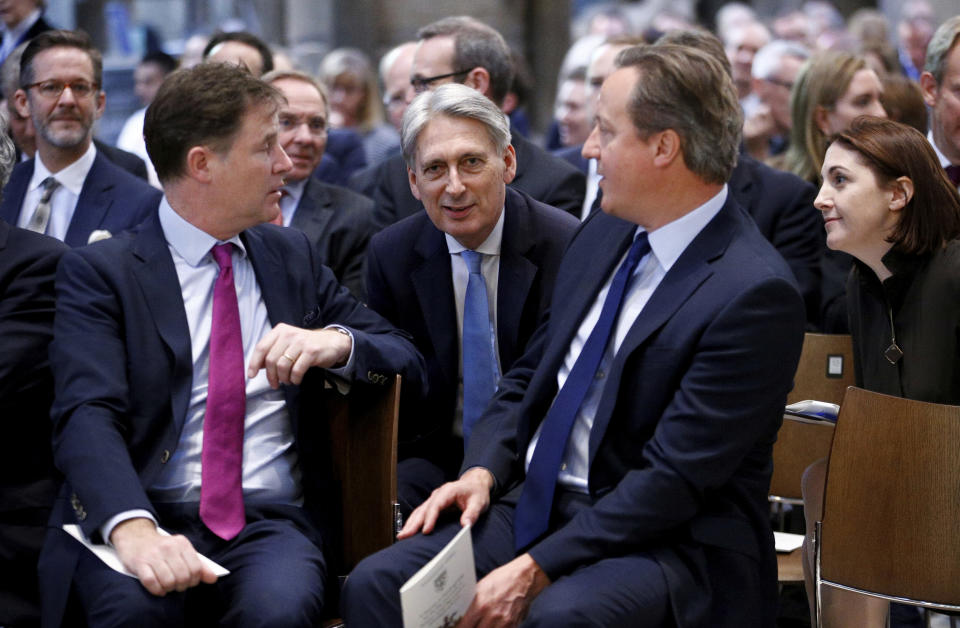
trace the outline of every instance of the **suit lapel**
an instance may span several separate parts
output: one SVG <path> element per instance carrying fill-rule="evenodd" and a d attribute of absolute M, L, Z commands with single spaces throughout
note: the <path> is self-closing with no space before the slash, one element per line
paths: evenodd
<path fill-rule="evenodd" d="M 158 215 L 154 214 L 137 234 L 132 248 L 134 276 L 139 285 L 159 334 L 174 356 L 172 409 L 177 431 L 181 429 L 185 419 L 190 397 L 192 369 L 192 354 L 189 331 L 182 295 L 176 270 L 161 228 Z"/>
<path fill-rule="evenodd" d="M 334 213 L 331 207 L 332 200 L 326 188 L 311 178 L 307 182 L 293 218 L 291 225 L 301 230 L 309 236 L 311 242 L 317 242 L 324 232 Z"/>
<path fill-rule="evenodd" d="M 711 263 L 723 254 L 732 236 L 731 201 L 727 202 L 716 217 L 694 238 L 664 277 L 629 330 L 614 358 L 607 382 L 619 382 L 626 359 L 650 338 L 652 333 L 665 324 L 712 273 Z M 617 386 L 604 390 L 591 430 L 588 461 L 592 462 L 610 420 L 619 391 Z"/>
<path fill-rule="evenodd" d="M 497 308 L 497 331 L 501 368 L 506 370 L 524 347 L 517 347 L 520 328 L 520 321 L 531 288 L 538 272 L 538 267 L 528 259 L 533 239 L 526 220 L 526 207 L 520 195 L 508 189 L 507 191 L 498 285 Z"/>
<path fill-rule="evenodd" d="M 302 321 L 305 311 L 295 311 L 293 305 L 296 300 L 290 296 L 289 291 L 295 289 L 286 282 L 287 274 L 283 260 L 278 254 L 277 247 L 269 247 L 265 245 L 262 231 L 255 228 L 243 232 L 240 237 L 244 244 L 253 267 L 270 322 L 274 326 L 280 323 L 285 323 L 296 326 L 302 326 Z"/>
<path fill-rule="evenodd" d="M 414 248 L 417 254 L 421 256 L 422 261 L 413 272 L 411 278 L 430 339 L 447 380 L 453 382 L 457 379 L 458 365 L 460 353 L 458 345 L 456 312 L 453 294 L 453 287 L 450 257 L 443 234 L 432 225 L 424 214 L 422 218 L 425 226 Z"/>
<path fill-rule="evenodd" d="M 85 180 L 64 240 L 67 245 L 74 247 L 87 244 L 84 237 L 95 229 L 101 224 L 113 201 L 108 192 L 115 186 L 112 177 L 104 175 L 103 170 L 108 167 L 105 157 L 98 152 Z"/>

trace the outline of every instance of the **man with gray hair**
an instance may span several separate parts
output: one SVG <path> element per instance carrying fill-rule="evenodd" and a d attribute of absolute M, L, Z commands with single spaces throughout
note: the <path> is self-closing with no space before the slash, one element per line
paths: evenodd
<path fill-rule="evenodd" d="M 419 93 L 433 89 L 444 83 L 458 82 L 473 88 L 501 107 L 512 83 L 514 71 L 509 48 L 501 35 L 491 27 L 471 17 L 459 16 L 443 18 L 424 27 L 417 34 L 418 46 L 414 55 L 410 81 L 414 92 Z M 584 194 L 584 176 L 574 166 L 548 153 L 520 135 L 515 133 L 511 139 L 516 155 L 516 173 L 509 185 L 525 192 L 538 201 L 557 207 L 579 216 Z M 379 224 L 386 225 L 418 212 L 423 206 L 409 192 L 406 170 L 400 155 L 383 161 L 374 195 Z"/>
<path fill-rule="evenodd" d="M 810 55 L 810 51 L 802 44 L 785 40 L 774 40 L 759 50 L 753 59 L 752 70 L 752 93 L 756 100 L 755 105 L 751 107 L 744 125 L 744 142 L 751 156 L 761 161 L 783 152 L 789 139 L 792 122 L 790 103 L 792 87 L 800 68 Z"/>
<path fill-rule="evenodd" d="M 549 318 L 542 323 L 523 356 L 501 379 L 497 393 L 474 427 L 458 480 L 442 486 L 410 516 L 395 545 L 363 561 L 346 581 L 342 609 L 349 626 L 399 625 L 399 587 L 467 524 L 471 524 L 478 583 L 472 603 L 457 626 L 502 625 L 546 626 L 757 627 L 774 625 L 777 605 L 776 563 L 767 500 L 774 443 L 802 345 L 805 309 L 790 270 L 729 193 L 726 183 L 736 162 L 742 122 L 734 85 L 719 62 L 706 53 L 685 46 L 655 45 L 625 50 L 601 90 L 595 127 L 583 151 L 600 162 L 603 211 L 593 213 L 574 236 L 558 268 Z"/>
<path fill-rule="evenodd" d="M 920 83 L 924 96 L 924 101 L 931 110 L 930 129 L 927 136 L 953 184 L 960 187 L 960 98 L 956 91 L 956 85 L 960 84 L 960 14 L 947 20 L 937 29 L 929 43 L 924 70 L 920 78 Z"/>
<path fill-rule="evenodd" d="M 497 378 L 521 355 L 551 297 L 554 275 L 565 246 L 578 223 L 570 214 L 538 202 L 522 192 L 509 188 L 517 167 L 516 152 L 510 141 L 509 121 L 500 109 L 478 91 L 459 84 L 446 84 L 413 100 L 404 115 L 401 140 L 410 191 L 427 209 L 384 229 L 371 240 L 366 269 L 368 305 L 396 326 L 411 333 L 427 362 L 430 394 L 424 400 L 405 393 L 401 404 L 398 496 L 406 514 L 425 500 L 433 489 L 456 477 L 472 426 L 494 392 Z"/>

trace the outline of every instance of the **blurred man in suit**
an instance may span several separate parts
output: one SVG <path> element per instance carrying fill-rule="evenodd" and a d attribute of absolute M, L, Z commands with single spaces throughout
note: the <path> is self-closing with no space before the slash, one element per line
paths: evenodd
<path fill-rule="evenodd" d="M 341 284 L 347 287 L 359 298 L 364 299 L 363 264 L 368 242 L 375 230 L 373 219 L 373 201 L 346 188 L 325 183 L 311 176 L 323 157 L 327 138 L 328 105 L 324 91 L 314 79 L 303 73 L 292 71 L 275 71 L 265 75 L 262 79 L 277 89 L 286 99 L 279 112 L 280 143 L 292 162 L 292 167 L 285 179 L 280 205 L 282 214 L 278 219 L 283 225 L 295 227 L 305 232 L 316 249 L 319 260 L 331 268 Z"/>
<path fill-rule="evenodd" d="M 445 83 L 459 82 L 477 90 L 500 107 L 511 86 L 514 70 L 509 48 L 501 35 L 489 26 L 471 17 L 450 17 L 439 20 L 420 29 L 417 36 L 419 40 L 411 71 L 411 84 L 416 94 L 433 89 Z M 516 152 L 518 169 L 511 185 L 543 203 L 577 214 L 582 204 L 584 191 L 583 174 L 568 163 L 546 152 L 518 134 L 512 134 L 512 144 Z M 419 211 L 424 207 L 410 193 L 406 167 L 401 155 L 382 161 L 374 196 L 378 224 L 384 227 Z"/>
<path fill-rule="evenodd" d="M 94 230 L 116 233 L 136 225 L 156 209 L 161 194 L 143 180 L 129 174 L 105 158 L 92 142 L 93 124 L 104 111 L 105 95 L 100 88 L 102 77 L 102 57 L 84 33 L 70 31 L 48 31 L 35 37 L 26 47 L 21 58 L 20 87 L 13 96 L 18 113 L 32 120 L 37 150 L 35 158 L 17 165 L 5 190 L 0 209 L 0 217 L 12 224 L 55 237 L 72 246 L 85 245 Z"/>

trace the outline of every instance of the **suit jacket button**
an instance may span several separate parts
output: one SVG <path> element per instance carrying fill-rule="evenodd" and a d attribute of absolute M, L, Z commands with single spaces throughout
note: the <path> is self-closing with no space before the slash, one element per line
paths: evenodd
<path fill-rule="evenodd" d="M 77 513 L 77 518 L 79 521 L 83 521 L 86 519 L 87 515 L 86 511 L 81 508 Z"/>
<path fill-rule="evenodd" d="M 164 450 L 161 456 L 161 464 L 163 464 L 167 463 L 170 457 L 170 451 L 168 450 Z"/>

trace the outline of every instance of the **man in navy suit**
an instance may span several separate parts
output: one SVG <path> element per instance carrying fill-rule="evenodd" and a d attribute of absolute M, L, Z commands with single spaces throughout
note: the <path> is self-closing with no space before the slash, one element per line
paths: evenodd
<path fill-rule="evenodd" d="M 280 204 L 282 224 L 303 230 L 314 245 L 321 262 L 331 268 L 339 281 L 360 299 L 364 299 L 363 278 L 364 258 L 369 241 L 375 230 L 373 218 L 373 202 L 368 198 L 341 186 L 329 184 L 311 176 L 323 157 L 327 141 L 328 104 L 323 91 L 314 79 L 303 73 L 292 71 L 273 71 L 261 78 L 282 93 L 286 100 L 279 115 L 281 145 L 292 161 L 292 168 L 286 179 Z"/>
<path fill-rule="evenodd" d="M 20 87 L 13 96 L 18 114 L 31 119 L 36 133 L 36 157 L 16 167 L 5 189 L 0 209 L 0 217 L 14 225 L 50 235 L 73 247 L 85 245 L 95 230 L 115 234 L 138 224 L 155 211 L 161 195 L 159 191 L 110 162 L 92 143 L 93 122 L 104 112 L 105 96 L 100 87 L 102 80 L 102 58 L 86 35 L 79 32 L 54 30 L 41 33 L 26 46 L 21 59 Z"/>
<path fill-rule="evenodd" d="M 327 574 L 322 544 L 331 542 L 324 524 L 336 508 L 327 467 L 329 448 L 317 402 L 326 378 L 355 390 L 384 384 L 398 371 L 415 391 L 422 380 L 422 359 L 406 336 L 353 298 L 319 262 L 307 238 L 296 230 L 263 224 L 278 215 L 281 183 L 292 165 L 278 142 L 277 114 L 282 95 L 246 71 L 230 64 L 204 64 L 168 77 L 144 119 L 146 144 L 165 192 L 158 211 L 130 233 L 68 252 L 57 271 L 57 309 L 51 353 L 56 395 L 52 412 L 54 461 L 67 480 L 55 507 L 39 568 L 46 621 L 55 626 L 71 589 L 91 625 L 169 625 L 200 624 L 314 626 L 320 618 Z M 60 529 L 74 523 L 94 542 L 110 542 L 133 579 L 112 571 Z M 199 551 L 232 571 L 220 579 L 198 559 Z"/>
<path fill-rule="evenodd" d="M 368 305 L 399 327 L 411 333 L 428 366 L 429 396 L 422 400 L 404 394 L 401 405 L 398 497 L 405 515 L 425 500 L 433 489 L 455 478 L 463 458 L 465 426 L 472 417 L 464 402 L 464 389 L 472 384 L 465 379 L 463 342 L 470 319 L 464 314 L 469 272 L 463 256 L 467 248 L 482 255 L 482 272 L 489 310 L 496 335 L 495 352 L 500 370 L 506 371 L 522 353 L 551 297 L 556 268 L 579 221 L 565 212 L 543 204 L 508 186 L 519 164 L 510 140 L 509 122 L 499 108 L 474 89 L 451 83 L 414 100 L 403 119 L 402 138 L 411 191 L 427 209 L 384 229 L 372 239 L 367 264 Z"/>
<path fill-rule="evenodd" d="M 460 16 L 441 19 L 420 29 L 411 72 L 411 85 L 417 93 L 432 89 L 445 83 L 458 82 L 474 88 L 500 107 L 511 86 L 514 70 L 509 48 L 501 35 L 489 26 L 473 18 Z M 515 132 L 511 139 L 517 158 L 517 173 L 510 185 L 539 201 L 560 208 L 578 216 L 583 202 L 584 188 L 584 175 L 562 159 L 551 155 Z M 377 185 L 374 194 L 378 224 L 386 226 L 421 210 L 424 206 L 410 194 L 406 168 L 402 156 L 397 155 L 381 162 Z"/>
<path fill-rule="evenodd" d="M 776 564 L 767 506 L 772 447 L 803 340 L 804 306 L 788 267 L 730 195 L 725 183 L 735 164 L 742 118 L 732 81 L 716 60 L 697 50 L 679 46 L 633 47 L 619 56 L 620 67 L 603 83 L 595 128 L 585 146 L 585 155 L 598 159 L 603 191 L 602 212 L 593 213 L 574 237 L 559 268 L 550 311 L 521 360 L 501 380 L 499 390 L 475 428 L 458 480 L 440 487 L 409 519 L 398 543 L 361 563 L 345 584 L 342 609 L 350 626 L 395 625 L 399 610 L 398 587 L 466 523 L 471 523 L 479 583 L 471 606 L 459 625 L 585 626 L 590 625 L 756 627 L 774 624 L 777 599 Z"/>

